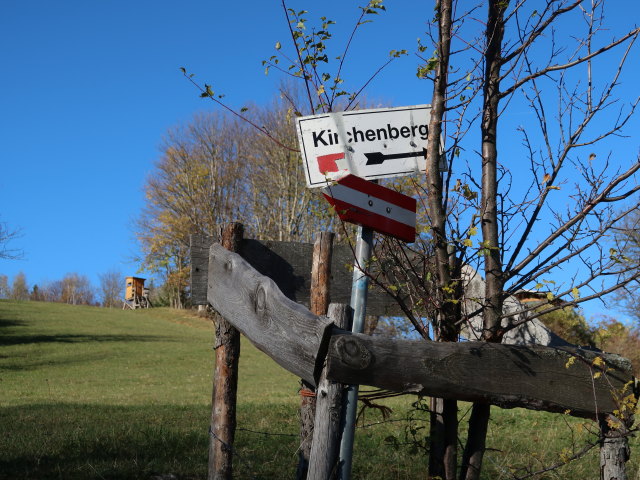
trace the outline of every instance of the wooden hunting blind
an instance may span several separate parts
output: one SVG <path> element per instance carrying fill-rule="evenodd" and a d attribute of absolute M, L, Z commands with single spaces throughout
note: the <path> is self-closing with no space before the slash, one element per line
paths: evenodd
<path fill-rule="evenodd" d="M 144 287 L 144 283 L 146 279 L 139 277 L 126 277 L 126 283 L 125 298 L 123 304 L 123 309 L 129 308 L 133 309 L 140 308 L 147 308 L 150 306 L 149 297 L 149 289 Z"/>
<path fill-rule="evenodd" d="M 144 283 L 146 279 L 138 277 L 126 277 L 126 289 L 125 300 L 134 300 L 136 296 L 142 297 L 144 288 Z"/>

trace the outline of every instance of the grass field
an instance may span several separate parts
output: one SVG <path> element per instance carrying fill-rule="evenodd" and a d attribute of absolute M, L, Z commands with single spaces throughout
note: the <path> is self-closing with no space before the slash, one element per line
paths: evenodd
<path fill-rule="evenodd" d="M 174 474 L 177 479 L 205 479 L 213 354 L 211 323 L 187 312 L 164 309 L 125 311 L 37 302 L 0 301 L 0 479 L 151 479 L 158 475 Z M 280 368 L 245 341 L 241 356 L 235 470 L 237 479 L 292 479 L 297 460 L 297 379 Z M 493 408 L 483 479 L 513 479 L 513 472 L 527 468 L 538 469 L 565 458 L 589 436 L 581 421 L 560 415 Z M 426 413 L 410 408 L 416 397 L 401 397 L 384 402 L 394 410 L 389 422 L 383 422 L 380 413 L 368 409 L 356 434 L 353 479 L 407 479 L 426 478 Z M 582 460 L 535 478 L 588 480 L 599 478 L 596 448 Z M 638 441 L 632 440 L 631 478 L 636 478 Z M 467 416 L 469 406 L 461 403 L 460 418 Z"/>

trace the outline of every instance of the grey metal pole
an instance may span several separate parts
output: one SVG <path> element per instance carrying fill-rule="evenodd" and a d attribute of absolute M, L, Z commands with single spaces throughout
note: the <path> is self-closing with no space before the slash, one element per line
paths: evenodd
<path fill-rule="evenodd" d="M 371 258 L 371 254 L 373 242 L 373 230 L 369 228 L 360 226 L 357 233 L 356 250 L 356 260 L 354 266 L 350 305 L 353 310 L 353 316 L 352 333 L 362 333 L 364 329 L 364 323 L 366 311 L 368 280 L 365 271 Z M 343 411 L 344 418 L 339 455 L 339 480 L 349 480 L 351 475 L 352 459 L 356 417 L 357 413 L 358 385 L 350 385 L 347 389 Z"/>

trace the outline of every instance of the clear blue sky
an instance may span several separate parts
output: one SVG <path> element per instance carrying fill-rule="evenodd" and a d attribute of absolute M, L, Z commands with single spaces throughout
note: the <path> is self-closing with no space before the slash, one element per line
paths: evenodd
<path fill-rule="evenodd" d="M 199 80 L 211 84 L 234 109 L 250 102 L 264 103 L 273 96 L 279 75 L 265 76 L 261 61 L 273 54 L 276 40 L 285 44 L 289 35 L 279 0 L 252 0 L 237 2 L 142 0 L 81 0 L 48 1 L 1 0 L 0 5 L 0 220 L 22 230 L 22 237 L 12 244 L 24 251 L 24 259 L 15 261 L 0 260 L 0 273 L 11 277 L 23 270 L 30 285 L 62 278 L 68 272 L 85 273 L 96 286 L 99 274 L 116 267 L 125 274 L 135 274 L 138 266 L 130 260 L 138 250 L 130 225 L 143 205 L 142 187 L 159 154 L 158 147 L 167 128 L 189 120 L 194 112 L 219 108 L 200 98 L 178 69 L 183 66 Z M 432 17 L 433 5 L 428 1 L 388 0 L 386 13 L 364 28 L 356 39 L 345 78 L 353 79 L 351 87 L 359 86 L 386 59 L 389 49 L 415 50 L 417 36 L 424 37 L 425 23 Z M 429 84 L 415 77 L 417 58 L 410 56 L 398 60 L 367 89 L 368 96 L 395 106 L 430 103 Z M 291 8 L 311 10 L 310 18 L 325 15 L 337 21 L 335 45 L 342 45 L 358 14 L 357 2 L 331 0 L 321 2 L 289 1 Z M 640 18 L 637 2 L 611 2 L 614 25 L 626 18 Z"/>

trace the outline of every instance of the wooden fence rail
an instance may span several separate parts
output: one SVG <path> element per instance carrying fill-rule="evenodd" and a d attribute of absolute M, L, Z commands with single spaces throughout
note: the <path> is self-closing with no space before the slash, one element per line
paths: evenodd
<path fill-rule="evenodd" d="M 514 407 L 561 412 L 569 411 L 571 415 L 594 418 L 599 414 L 614 412 L 618 407 L 612 393 L 619 392 L 629 383 L 636 389 L 630 363 L 621 357 L 577 348 L 488 344 L 481 342 L 441 343 L 372 337 L 339 330 L 328 318 L 315 315 L 283 294 L 273 280 L 261 274 L 240 256 L 214 244 L 209 251 L 207 300 L 214 308 L 261 350 L 290 372 L 316 386 L 326 358 L 328 379 L 340 383 L 369 385 L 396 391 L 413 392 L 431 396 L 485 402 L 508 408 Z"/>

